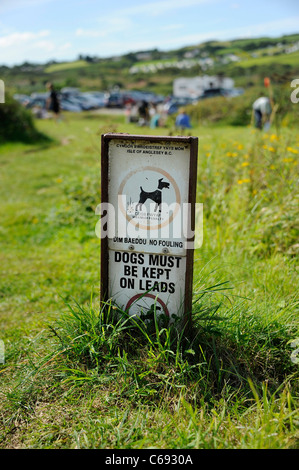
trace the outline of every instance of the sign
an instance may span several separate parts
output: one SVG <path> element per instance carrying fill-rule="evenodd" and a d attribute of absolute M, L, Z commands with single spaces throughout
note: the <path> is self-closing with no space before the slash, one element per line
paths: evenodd
<path fill-rule="evenodd" d="M 102 138 L 102 157 L 101 188 L 102 198 L 101 239 L 101 297 L 104 302 L 111 298 L 116 305 L 132 314 L 151 314 L 154 310 L 159 314 L 164 314 L 170 318 L 175 315 L 186 319 L 191 310 L 193 270 L 193 250 L 195 215 L 194 210 L 195 204 L 197 173 L 197 151 L 198 139 L 194 137 L 165 137 L 122 134 L 104 134 Z"/>
<path fill-rule="evenodd" d="M 0 80 L 0 103 L 5 103 L 5 85 L 3 80 Z"/>

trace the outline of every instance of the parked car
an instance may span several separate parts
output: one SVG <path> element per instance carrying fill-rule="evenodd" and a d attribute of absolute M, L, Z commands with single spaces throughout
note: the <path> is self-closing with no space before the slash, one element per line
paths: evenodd
<path fill-rule="evenodd" d="M 39 108 L 43 110 L 47 110 L 47 100 L 49 96 L 49 93 L 33 93 L 30 97 L 30 99 L 26 106 L 26 107 L 30 109 L 35 108 Z M 76 112 L 78 112 L 82 111 L 82 107 L 77 103 L 72 102 L 72 100 L 59 95 L 59 98 L 61 109 L 65 111 Z"/>
<path fill-rule="evenodd" d="M 96 100 L 98 108 L 105 107 L 107 103 L 109 95 L 108 93 L 104 92 L 97 91 L 93 91 L 91 92 L 87 92 L 87 94 L 94 98 Z"/>
<path fill-rule="evenodd" d="M 161 103 L 164 101 L 164 97 L 163 97 L 160 95 L 156 95 L 155 93 L 149 92 L 142 92 L 143 96 L 143 98 L 142 99 L 147 102 L 150 103 L 156 104 Z"/>
<path fill-rule="evenodd" d="M 21 94 L 14 94 L 13 97 L 14 99 L 24 106 L 26 106 L 30 101 L 30 97 L 29 95 Z"/>
<path fill-rule="evenodd" d="M 124 107 L 124 99 L 122 94 L 120 93 L 112 92 L 114 93 L 110 93 L 107 102 L 106 107 L 112 108 L 120 108 Z"/>
<path fill-rule="evenodd" d="M 209 88 L 211 89 L 206 89 L 199 98 L 200 100 L 204 99 L 209 98 L 220 96 L 230 96 L 230 94 L 229 90 L 221 88 Z"/>
<path fill-rule="evenodd" d="M 150 103 L 156 104 L 161 103 L 164 101 L 164 96 L 153 93 L 152 92 L 144 91 L 138 90 L 140 91 L 130 91 L 125 93 L 130 96 L 135 102 L 135 103 L 143 101 L 147 101 L 145 102 Z"/>
<path fill-rule="evenodd" d="M 31 109 L 35 107 L 38 107 L 42 109 L 46 109 L 47 107 L 47 100 L 49 97 L 49 93 L 32 93 L 29 101 L 26 105 L 27 108 Z"/>
<path fill-rule="evenodd" d="M 73 97 L 77 96 L 80 92 L 78 88 L 70 87 L 63 87 L 60 91 L 61 95 L 62 95 L 67 98 Z"/>
<path fill-rule="evenodd" d="M 96 99 L 89 95 L 84 93 L 79 93 L 79 94 L 74 97 L 76 98 L 70 98 L 71 101 L 74 100 L 72 101 L 76 100 L 81 106 L 82 110 L 89 110 L 96 109 L 97 107 L 97 103 Z"/>
<path fill-rule="evenodd" d="M 71 99 L 63 98 L 64 97 L 60 98 L 60 104 L 61 108 L 63 111 L 76 112 L 80 112 L 82 111 L 82 107 L 78 104 L 74 103 Z"/>

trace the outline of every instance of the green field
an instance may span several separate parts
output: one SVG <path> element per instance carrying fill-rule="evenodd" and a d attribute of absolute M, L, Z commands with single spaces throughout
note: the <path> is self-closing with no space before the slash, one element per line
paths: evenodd
<path fill-rule="evenodd" d="M 37 144 L 7 143 L 0 147 L 1 182 L 0 229 L 1 259 L 0 297 L 1 339 L 5 346 L 5 364 L 0 365 L 0 448 L 65 448 L 254 449 L 298 448 L 298 364 L 293 342 L 298 338 L 298 172 L 299 134 L 295 128 L 283 127 L 260 133 L 250 127 L 210 126 L 194 126 L 191 134 L 199 137 L 197 201 L 204 204 L 204 245 L 195 251 L 193 330 L 187 337 L 175 329 L 164 329 L 158 324 L 148 327 L 125 318 L 119 321 L 113 308 L 103 315 L 99 301 L 100 267 L 100 242 L 94 232 L 98 217 L 94 212 L 100 201 L 100 135 L 107 132 L 169 135 L 175 131 L 170 125 L 157 131 L 126 124 L 123 116 L 86 114 L 66 115 L 62 122 L 47 120 L 36 122 L 38 129 L 53 139 Z"/>
<path fill-rule="evenodd" d="M 289 54 L 281 54 L 273 56 L 266 56 L 247 59 L 241 60 L 243 61 L 238 62 L 238 65 L 245 68 L 255 66 L 255 67 L 268 65 L 275 64 L 280 64 L 293 66 L 297 66 L 299 59 L 299 52 L 294 52 Z"/>
<path fill-rule="evenodd" d="M 77 69 L 88 66 L 89 65 L 86 61 L 82 60 L 77 60 L 77 61 L 61 63 L 50 65 L 43 70 L 47 73 L 64 72 L 68 70 Z"/>

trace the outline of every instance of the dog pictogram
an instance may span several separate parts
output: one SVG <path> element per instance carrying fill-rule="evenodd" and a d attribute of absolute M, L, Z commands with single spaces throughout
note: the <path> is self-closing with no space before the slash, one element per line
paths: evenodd
<path fill-rule="evenodd" d="M 169 189 L 170 183 L 163 181 L 163 178 L 162 178 L 158 180 L 158 186 L 156 190 L 152 192 L 148 192 L 144 191 L 142 187 L 140 185 L 140 192 L 139 201 L 137 205 L 136 206 L 136 210 L 141 210 L 142 206 L 145 202 L 147 199 L 151 199 L 152 201 L 156 203 L 155 208 L 155 213 L 159 207 L 159 212 L 161 212 L 162 194 L 162 190 L 165 189 Z"/>

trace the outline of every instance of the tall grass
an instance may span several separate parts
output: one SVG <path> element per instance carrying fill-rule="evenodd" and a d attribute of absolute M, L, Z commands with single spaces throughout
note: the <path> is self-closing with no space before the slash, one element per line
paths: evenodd
<path fill-rule="evenodd" d="M 140 426 L 145 427 L 158 409 L 168 432 L 163 438 L 170 446 L 189 448 L 224 448 L 231 447 L 254 448 L 279 448 L 285 442 L 288 447 L 296 445 L 296 427 L 298 420 L 295 397 L 298 390 L 298 372 L 295 365 L 290 361 L 291 349 L 289 342 L 291 331 L 284 325 L 276 322 L 266 325 L 249 309 L 245 299 L 233 300 L 228 283 L 222 282 L 214 286 L 200 287 L 194 296 L 193 325 L 191 334 L 186 335 L 179 320 L 167 326 L 153 311 L 152 321 L 129 315 L 110 302 L 97 306 L 83 306 L 75 302 L 65 304 L 68 310 L 42 333 L 43 340 L 49 343 L 48 353 L 22 367 L 22 377 L 14 388 L 4 395 L 10 410 L 9 418 L 4 419 L 7 433 L 18 420 L 29 420 L 45 392 L 44 381 L 49 380 L 47 395 L 53 397 L 64 394 L 71 403 L 89 395 L 93 403 L 98 389 L 102 397 L 107 395 L 112 403 L 121 401 L 127 405 L 126 414 L 121 414 L 116 428 L 104 428 L 100 437 L 94 420 L 84 420 L 84 428 L 75 439 L 78 447 L 98 447 L 98 438 L 102 445 L 133 446 L 147 446 L 151 438 L 142 438 L 136 430 L 136 419 Z M 143 411 L 147 406 L 150 411 L 148 417 Z"/>
<path fill-rule="evenodd" d="M 176 396 L 183 391 L 196 404 L 202 400 L 214 402 L 224 395 L 232 392 L 236 399 L 244 399 L 252 396 L 252 386 L 259 392 L 266 381 L 271 394 L 286 381 L 295 387 L 294 375 L 297 369 L 290 360 L 291 351 L 290 338 L 296 331 L 276 321 L 266 324 L 261 321 L 246 304 L 246 299 L 238 299 L 237 303 L 227 291 L 231 288 L 223 282 L 214 286 L 202 287 L 195 293 L 192 320 L 192 328 L 186 332 L 180 319 L 167 325 L 164 318 L 157 316 L 155 308 L 151 319 L 144 319 L 140 316 L 131 316 L 109 301 L 98 308 L 93 307 L 91 302 L 89 306 L 83 306 L 75 302 L 67 304 L 68 310 L 53 324 L 48 327 L 52 341 L 52 353 L 35 366 L 34 375 L 45 368 L 48 364 L 56 369 L 63 384 L 69 384 L 72 390 L 82 384 L 92 385 L 119 381 L 121 396 L 132 396 L 137 400 L 142 397 L 143 402 L 160 401 L 163 396 Z"/>

